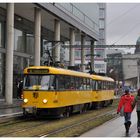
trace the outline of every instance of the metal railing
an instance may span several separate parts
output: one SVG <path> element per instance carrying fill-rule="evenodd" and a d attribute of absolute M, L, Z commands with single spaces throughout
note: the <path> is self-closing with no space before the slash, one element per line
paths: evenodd
<path fill-rule="evenodd" d="M 70 14 L 75 17 L 77 17 L 75 18 L 81 21 L 85 24 L 91 29 L 98 33 L 99 31 L 99 25 L 96 23 L 89 17 L 85 14 L 79 9 L 77 7 L 70 3 L 55 3 L 54 5 L 58 8 L 59 8 L 70 15 Z"/>

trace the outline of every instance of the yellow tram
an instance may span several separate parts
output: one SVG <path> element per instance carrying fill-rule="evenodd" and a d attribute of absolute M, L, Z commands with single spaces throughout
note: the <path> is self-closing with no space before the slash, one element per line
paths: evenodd
<path fill-rule="evenodd" d="M 23 102 L 22 106 L 24 115 L 31 114 L 38 115 L 42 114 L 46 114 L 49 116 L 59 116 L 63 115 L 68 117 L 71 113 L 78 112 L 82 112 L 96 107 L 100 105 L 100 103 L 105 105 L 112 103 L 113 97 L 114 99 L 114 95 L 113 93 L 114 89 L 113 85 L 114 81 L 113 79 L 101 76 L 93 75 L 86 73 L 69 70 L 64 69 L 60 68 L 56 68 L 47 66 L 32 66 L 34 67 L 29 67 L 24 70 L 23 96 Z M 106 86 L 107 90 L 101 87 Z"/>

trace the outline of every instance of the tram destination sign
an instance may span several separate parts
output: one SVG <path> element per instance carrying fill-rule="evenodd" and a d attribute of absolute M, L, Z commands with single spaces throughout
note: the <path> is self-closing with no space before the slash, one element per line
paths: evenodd
<path fill-rule="evenodd" d="M 29 69 L 26 71 L 30 74 L 48 74 L 49 73 L 49 69 Z"/>

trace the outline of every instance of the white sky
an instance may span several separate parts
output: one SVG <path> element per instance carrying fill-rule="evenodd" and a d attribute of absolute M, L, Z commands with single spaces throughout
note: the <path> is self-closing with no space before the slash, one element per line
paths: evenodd
<path fill-rule="evenodd" d="M 110 45 L 114 44 L 115 43 L 117 45 L 135 45 L 137 40 L 140 35 L 140 3 L 107 3 L 107 21 L 106 25 L 107 29 L 106 36 L 107 34 L 107 44 Z"/>

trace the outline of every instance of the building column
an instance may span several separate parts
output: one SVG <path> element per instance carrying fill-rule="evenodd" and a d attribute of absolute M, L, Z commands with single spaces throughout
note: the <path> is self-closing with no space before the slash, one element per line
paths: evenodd
<path fill-rule="evenodd" d="M 70 28 L 70 45 L 69 58 L 70 63 L 69 64 L 70 66 L 74 66 L 75 65 L 74 60 L 75 62 L 75 56 L 74 51 L 75 53 L 73 45 L 75 45 L 75 33 L 74 29 Z"/>
<path fill-rule="evenodd" d="M 13 58 L 14 42 L 14 3 L 8 3 L 7 6 L 7 17 L 6 22 L 7 20 L 6 25 L 6 45 L 7 43 L 6 48 L 6 65 L 5 80 L 5 97 L 6 103 L 10 105 L 11 104 L 13 103 Z"/>
<path fill-rule="evenodd" d="M 85 35 L 81 35 L 81 71 L 84 72 L 85 72 L 85 41 L 86 43 L 85 39 Z"/>
<path fill-rule="evenodd" d="M 91 41 L 91 49 L 90 47 L 91 53 L 91 70 L 94 71 L 94 41 Z"/>
<path fill-rule="evenodd" d="M 41 47 L 40 43 L 41 44 L 40 40 L 41 42 L 41 10 L 40 9 L 35 7 L 35 12 L 34 10 L 35 14 L 34 18 L 35 22 L 34 20 L 35 24 L 35 39 L 34 43 L 35 41 L 34 47 L 35 45 L 35 55 L 34 62 L 35 66 L 40 66 L 40 55 L 41 51 L 40 53 Z"/>
<path fill-rule="evenodd" d="M 54 48 L 54 56 L 53 56 L 56 63 L 57 61 L 60 61 L 60 42 L 59 41 L 60 41 L 60 21 L 56 19 L 55 20 L 54 22 L 56 23 L 54 24 L 54 39 L 56 42 L 54 43 L 56 45 L 54 46 L 55 48 Z M 58 41 L 58 42 L 57 41 Z"/>

